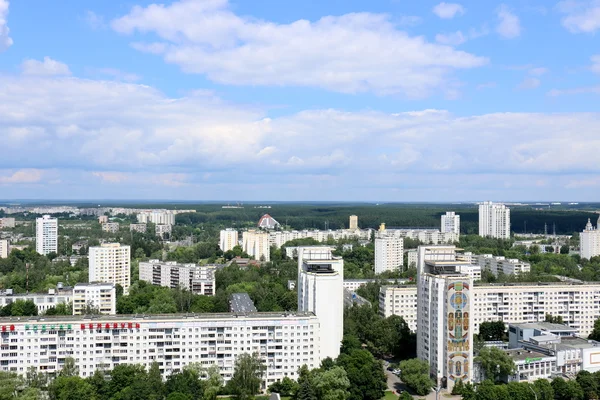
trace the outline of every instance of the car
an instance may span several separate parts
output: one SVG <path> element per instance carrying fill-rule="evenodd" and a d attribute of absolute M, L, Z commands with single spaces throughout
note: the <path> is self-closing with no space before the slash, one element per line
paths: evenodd
<path fill-rule="evenodd" d="M 392 366 L 388 366 L 387 369 L 389 371 L 394 371 L 394 368 Z"/>
<path fill-rule="evenodd" d="M 399 369 L 394 369 L 393 372 L 393 374 L 398 375 L 402 374 L 401 373 L 401 370 Z"/>

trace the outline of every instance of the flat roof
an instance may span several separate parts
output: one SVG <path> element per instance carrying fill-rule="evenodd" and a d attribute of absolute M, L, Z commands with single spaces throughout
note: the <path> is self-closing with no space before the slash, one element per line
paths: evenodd
<path fill-rule="evenodd" d="M 521 329 L 536 329 L 546 331 L 559 331 L 578 332 L 578 329 L 570 327 L 566 325 L 562 324 L 545 322 L 534 322 L 530 323 L 519 323 L 509 324 L 509 326 L 513 326 L 517 327 Z"/>
<path fill-rule="evenodd" d="M 252 300 L 247 293 L 235 293 L 230 296 L 230 308 L 231 312 L 238 313 L 253 313 L 258 312 Z"/>
<path fill-rule="evenodd" d="M 506 354 L 510 356 L 515 362 L 520 361 L 526 361 L 529 359 L 545 358 L 554 357 L 537 351 L 532 350 L 518 349 L 510 349 L 508 350 L 503 350 Z"/>

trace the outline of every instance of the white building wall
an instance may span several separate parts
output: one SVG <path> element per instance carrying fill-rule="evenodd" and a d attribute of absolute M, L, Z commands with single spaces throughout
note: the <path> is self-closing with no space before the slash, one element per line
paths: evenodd
<path fill-rule="evenodd" d="M 219 245 L 220 249 L 224 252 L 231 250 L 239 244 L 238 231 L 233 229 L 220 230 L 220 240 Z"/>
<path fill-rule="evenodd" d="M 509 239 L 510 237 L 510 209 L 503 204 L 495 203 L 487 201 L 479 205 L 479 236 L 486 237 Z"/>
<path fill-rule="evenodd" d="M 72 302 L 73 293 L 72 290 L 60 290 L 50 289 L 48 293 L 12 294 L 9 295 L 5 294 L 0 295 L 0 307 L 3 307 L 18 300 L 29 301 L 33 301 L 37 308 L 39 314 L 43 314 L 50 308 L 55 307 L 59 304 L 70 303 Z"/>
<path fill-rule="evenodd" d="M 441 230 L 440 228 L 441 233 L 451 233 L 460 234 L 460 215 L 456 215 L 455 212 L 449 211 L 445 213 L 447 214 L 441 216 Z"/>
<path fill-rule="evenodd" d="M 212 265 L 182 264 L 175 262 L 162 262 L 158 260 L 150 260 L 149 262 L 139 262 L 139 279 L 155 285 L 173 288 L 183 288 L 195 294 L 204 295 L 214 295 L 216 290 L 215 285 L 215 275 L 216 267 Z"/>
<path fill-rule="evenodd" d="M 89 248 L 89 282 L 102 282 L 122 285 L 125 295 L 128 293 L 130 284 L 130 246 L 117 243 L 111 243 L 98 246 L 93 246 Z"/>
<path fill-rule="evenodd" d="M 7 258 L 10 252 L 9 249 L 9 244 L 8 240 L 6 240 L 0 239 L 0 258 Z"/>
<path fill-rule="evenodd" d="M 580 252 L 581 258 L 585 258 L 589 260 L 591 258 L 600 255 L 600 217 L 598 221 L 597 227 L 593 227 L 589 219 L 584 230 L 580 234 Z"/>
<path fill-rule="evenodd" d="M 85 314 L 86 308 L 88 305 L 96 309 L 102 314 L 112 315 L 116 314 L 116 288 L 114 284 L 108 283 L 78 283 L 73 289 L 72 303 L 73 315 L 78 315 Z"/>
<path fill-rule="evenodd" d="M 379 274 L 385 271 L 397 271 L 402 269 L 403 263 L 403 238 L 394 237 L 392 236 L 380 235 L 375 238 L 374 249 L 375 262 L 374 269 L 376 274 Z"/>
<path fill-rule="evenodd" d="M 56 218 L 52 218 L 48 215 L 44 215 L 43 217 L 36 219 L 36 251 L 43 256 L 53 252 L 58 253 L 58 221 Z"/>
<path fill-rule="evenodd" d="M 270 250 L 269 235 L 267 232 L 263 232 L 252 230 L 243 232 L 242 237 L 242 247 L 245 252 L 259 261 L 270 261 Z"/>
<path fill-rule="evenodd" d="M 161 363 L 162 376 L 167 376 L 193 363 L 206 367 L 217 365 L 226 382 L 231 378 L 234 370 L 235 359 L 243 353 L 257 353 L 266 365 L 263 388 L 287 376 L 296 380 L 299 368 L 306 364 L 310 370 L 319 367 L 321 361 L 319 340 L 320 332 L 318 319 L 312 314 L 258 313 L 246 316 L 236 316 L 228 314 L 154 316 L 139 318 L 130 315 L 109 317 L 104 315 L 93 320 L 80 316 L 33 318 L 0 318 L 0 325 L 3 329 L 2 337 L 20 349 L 3 355 L 0 370 L 25 375 L 30 366 L 41 372 L 56 373 L 62 367 L 65 356 L 74 358 L 81 378 L 89 377 L 98 369 L 112 370 L 118 364 L 140 364 L 148 369 L 154 361 Z M 98 348 L 102 349 L 102 353 L 96 353 Z"/>

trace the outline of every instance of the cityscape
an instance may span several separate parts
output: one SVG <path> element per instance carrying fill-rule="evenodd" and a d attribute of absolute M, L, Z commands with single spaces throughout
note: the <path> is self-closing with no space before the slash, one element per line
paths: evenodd
<path fill-rule="evenodd" d="M 599 137 L 600 0 L 404 1 L 397 0 L 296 2 L 221 0 L 103 0 L 47 2 L 0 0 L 0 400 L 598 400 L 600 396 L 600 189 Z"/>

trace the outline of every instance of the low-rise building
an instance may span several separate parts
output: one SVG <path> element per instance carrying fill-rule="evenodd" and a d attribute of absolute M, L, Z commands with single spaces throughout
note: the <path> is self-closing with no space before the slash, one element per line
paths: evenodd
<path fill-rule="evenodd" d="M 216 265 L 211 264 L 207 265 L 187 264 L 181 264 L 172 261 L 168 262 L 162 262 L 158 260 L 150 260 L 149 262 L 139 262 L 139 279 L 155 285 L 173 288 L 181 288 L 196 294 L 213 296 L 215 293 L 215 277 Z"/>
<path fill-rule="evenodd" d="M 102 231 L 112 233 L 117 233 L 119 230 L 119 223 L 115 222 L 106 222 L 101 225 Z"/>
<path fill-rule="evenodd" d="M 88 246 L 88 241 L 86 240 L 78 240 L 78 241 L 72 244 L 72 252 L 79 254 L 83 248 L 85 250 Z"/>
<path fill-rule="evenodd" d="M 108 223 L 109 219 L 108 221 L 108 216 L 106 215 L 102 215 L 98 217 L 98 223 L 103 224 Z"/>
<path fill-rule="evenodd" d="M 5 218 L 0 218 L 0 229 L 7 228 L 14 228 L 16 224 L 15 218 L 3 217 Z"/>
<path fill-rule="evenodd" d="M 494 256 L 490 254 L 481 254 L 476 256 L 478 264 L 484 269 L 490 271 L 494 276 L 498 276 L 501 273 L 505 275 L 517 275 L 530 272 L 531 267 L 529 263 L 521 261 L 517 259 L 508 259 L 502 256 Z"/>
<path fill-rule="evenodd" d="M 77 283 L 73 289 L 72 301 L 73 315 L 83 315 L 91 313 L 97 313 L 111 315 L 116 314 L 116 288 L 114 284 L 110 283 Z"/>
<path fill-rule="evenodd" d="M 375 282 L 387 285 L 401 285 L 410 281 L 407 279 L 384 279 L 386 280 L 380 279 L 344 279 L 343 283 L 343 287 L 351 291 L 356 291 L 360 287 L 369 283 L 373 283 Z"/>
<path fill-rule="evenodd" d="M 172 230 L 172 225 L 168 224 L 156 224 L 155 227 L 155 234 L 161 238 L 164 239 L 171 236 Z"/>
<path fill-rule="evenodd" d="M 133 232 L 146 233 L 147 229 L 147 224 L 143 223 L 134 223 L 130 224 L 130 231 Z"/>
<path fill-rule="evenodd" d="M 71 287 L 64 288 L 60 283 L 56 289 L 50 289 L 45 293 L 21 293 L 15 294 L 12 289 L 7 289 L 1 292 L 0 293 L 0 306 L 3 307 L 19 300 L 26 301 L 32 301 L 36 306 L 39 314 L 43 314 L 50 308 L 56 307 L 59 304 L 72 303 L 73 291 Z"/>

